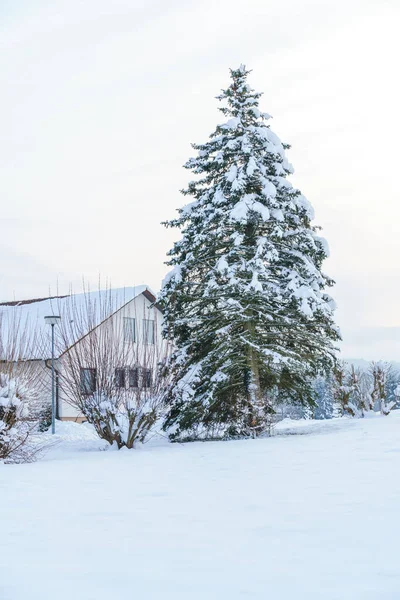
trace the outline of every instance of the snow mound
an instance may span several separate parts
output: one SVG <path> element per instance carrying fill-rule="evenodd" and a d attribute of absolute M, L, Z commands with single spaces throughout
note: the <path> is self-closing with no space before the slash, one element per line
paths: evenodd
<path fill-rule="evenodd" d="M 351 418 L 344 417 L 340 418 L 337 418 L 322 420 L 298 419 L 298 420 L 286 418 L 276 424 L 273 429 L 273 435 L 285 436 L 286 435 L 305 435 L 322 433 L 326 433 L 332 431 L 346 429 L 344 428 L 355 426 L 358 420 Z"/>
<path fill-rule="evenodd" d="M 46 432 L 43 437 L 47 446 L 48 444 L 49 450 L 46 452 L 45 459 L 49 459 L 61 457 L 66 453 L 94 452 L 101 450 L 107 450 L 111 446 L 105 441 L 100 439 L 92 426 L 88 423 L 81 423 L 56 421 L 56 433 L 52 436 L 51 429 Z"/>

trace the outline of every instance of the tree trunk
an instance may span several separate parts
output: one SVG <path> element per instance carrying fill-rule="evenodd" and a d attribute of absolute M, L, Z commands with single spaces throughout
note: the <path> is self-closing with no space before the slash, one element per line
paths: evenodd
<path fill-rule="evenodd" d="M 251 343 L 248 344 L 247 360 L 247 364 L 250 375 L 248 390 L 249 427 L 254 438 L 260 433 L 261 425 L 260 415 L 262 408 L 262 394 L 260 382 L 258 358 L 254 348 L 252 347 Z M 249 336 L 249 342 L 250 342 L 254 339 L 255 329 L 254 322 L 249 321 L 247 324 L 247 329 Z"/>

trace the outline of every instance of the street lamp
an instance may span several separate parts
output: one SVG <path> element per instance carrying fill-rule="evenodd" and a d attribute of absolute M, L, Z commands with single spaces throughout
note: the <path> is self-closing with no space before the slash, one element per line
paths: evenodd
<path fill-rule="evenodd" d="M 55 381 L 54 358 L 54 326 L 61 321 L 61 317 L 56 315 L 52 315 L 50 316 L 45 316 L 44 318 L 46 324 L 51 325 L 52 331 L 52 368 L 51 366 L 52 372 L 52 434 L 55 434 Z"/>

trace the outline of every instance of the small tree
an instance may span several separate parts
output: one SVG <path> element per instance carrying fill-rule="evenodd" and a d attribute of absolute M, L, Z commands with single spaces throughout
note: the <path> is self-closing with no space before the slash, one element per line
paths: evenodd
<path fill-rule="evenodd" d="M 372 397 L 371 390 L 371 385 L 369 373 L 365 371 L 359 370 L 359 380 L 357 393 L 359 398 L 359 402 L 361 414 L 363 418 L 368 411 L 373 411 L 374 407 L 374 401 Z"/>
<path fill-rule="evenodd" d="M 334 416 L 341 416 L 348 415 L 353 417 L 358 416 L 358 408 L 352 401 L 352 395 L 354 391 L 354 380 L 346 363 L 342 361 L 339 361 L 333 371 L 333 385 L 334 411 Z"/>
<path fill-rule="evenodd" d="M 388 415 L 396 404 L 396 400 L 388 401 L 387 396 L 387 385 L 391 369 L 391 365 L 385 362 L 373 362 L 371 365 L 371 372 L 373 383 L 371 396 L 374 403 L 378 404 L 381 415 Z"/>
<path fill-rule="evenodd" d="M 334 407 L 334 403 L 332 387 L 332 376 L 326 377 L 319 375 L 314 382 L 315 398 L 315 403 L 314 418 L 318 420 L 325 419 L 330 419 L 333 417 Z"/>
<path fill-rule="evenodd" d="M 368 385 L 365 374 L 361 369 L 351 365 L 348 372 L 348 386 L 350 389 L 350 400 L 348 404 L 351 416 L 364 417 L 365 413 L 369 411 L 371 406 L 371 399 L 368 390 Z"/>
<path fill-rule="evenodd" d="M 391 365 L 388 373 L 386 386 L 387 402 L 391 402 L 391 401 L 395 402 L 395 406 L 393 408 L 399 408 L 400 386 L 399 388 L 400 380 L 400 374 L 398 370 L 392 365 Z"/>
<path fill-rule="evenodd" d="M 398 383 L 394 389 L 393 391 L 393 395 L 396 403 L 396 407 L 398 408 L 400 400 L 400 384 Z"/>

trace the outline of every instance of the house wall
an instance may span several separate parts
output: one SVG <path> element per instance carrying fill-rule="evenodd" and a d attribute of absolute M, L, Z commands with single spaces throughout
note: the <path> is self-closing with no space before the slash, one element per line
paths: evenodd
<path fill-rule="evenodd" d="M 141 294 L 129 302 L 77 343 L 57 361 L 57 368 L 60 374 L 59 393 L 59 417 L 63 420 L 81 421 L 83 417 L 77 408 L 72 405 L 74 392 L 73 387 L 76 383 L 71 376 L 72 371 L 77 372 L 76 361 L 79 360 L 80 366 L 87 368 L 94 368 L 99 352 L 91 350 L 101 339 L 101 344 L 107 348 L 107 355 L 112 363 L 112 369 L 128 367 L 143 367 L 150 368 L 154 371 L 157 363 L 167 352 L 166 344 L 161 335 L 162 313 L 155 307 L 151 307 L 151 302 L 142 294 Z M 126 317 L 135 319 L 136 329 L 136 342 L 126 342 L 124 338 L 124 321 Z M 155 344 L 144 344 L 144 319 L 150 319 L 155 321 Z"/>

